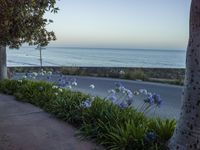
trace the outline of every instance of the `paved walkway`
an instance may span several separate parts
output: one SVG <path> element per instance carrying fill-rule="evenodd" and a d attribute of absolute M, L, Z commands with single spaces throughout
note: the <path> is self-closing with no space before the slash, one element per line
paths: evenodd
<path fill-rule="evenodd" d="M 0 93 L 0 150 L 95 150 L 99 149 L 95 144 L 86 141 L 82 141 L 77 137 L 75 135 L 76 130 L 68 124 L 55 118 L 51 115 L 34 106 L 29 104 L 16 101 L 13 97 L 9 96 L 1 95 Z"/>

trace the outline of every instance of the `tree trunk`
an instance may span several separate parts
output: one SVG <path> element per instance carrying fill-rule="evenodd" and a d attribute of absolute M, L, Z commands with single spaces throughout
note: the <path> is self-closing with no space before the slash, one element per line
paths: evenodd
<path fill-rule="evenodd" d="M 6 46 L 0 46 L 0 80 L 8 78 L 7 77 L 7 61 L 6 50 Z"/>
<path fill-rule="evenodd" d="M 183 95 L 183 103 L 182 105 L 180 117 L 178 122 L 173 136 L 170 141 L 168 146 L 172 150 L 195 150 L 200 149 L 200 0 L 192 0 L 190 16 L 190 29 L 189 42 L 187 50 L 186 69 L 186 73 L 184 90 Z"/>

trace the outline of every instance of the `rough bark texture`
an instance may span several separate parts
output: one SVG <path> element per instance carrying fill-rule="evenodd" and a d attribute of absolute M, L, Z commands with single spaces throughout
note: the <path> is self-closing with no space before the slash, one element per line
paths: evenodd
<path fill-rule="evenodd" d="M 7 61 L 6 50 L 6 46 L 0 46 L 0 81 L 2 79 L 6 79 L 7 77 Z"/>
<path fill-rule="evenodd" d="M 186 67 L 186 71 L 185 86 L 183 94 L 183 103 L 179 121 L 178 122 L 173 136 L 169 143 L 169 148 L 172 150 L 199 150 L 200 148 L 200 0 L 192 0 L 190 18 L 190 34 L 188 47 L 187 52 Z"/>

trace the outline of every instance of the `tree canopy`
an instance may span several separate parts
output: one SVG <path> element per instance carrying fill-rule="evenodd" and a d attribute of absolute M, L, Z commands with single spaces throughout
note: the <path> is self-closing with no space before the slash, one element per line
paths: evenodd
<path fill-rule="evenodd" d="M 50 42 L 48 41 L 54 40 L 56 39 L 55 35 L 53 31 L 49 31 L 45 28 L 48 24 L 53 22 L 54 21 L 44 18 L 44 16 L 45 12 L 56 13 L 57 13 L 58 9 L 55 5 L 56 4 L 56 0 L 0 0 L 0 46 L 9 46 L 15 48 L 17 48 L 21 46 L 21 44 L 25 43 L 29 43 L 29 45 L 38 45 L 45 46 Z"/>

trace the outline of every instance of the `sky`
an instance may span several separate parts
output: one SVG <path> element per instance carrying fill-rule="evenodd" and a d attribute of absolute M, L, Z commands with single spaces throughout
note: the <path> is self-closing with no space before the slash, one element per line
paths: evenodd
<path fill-rule="evenodd" d="M 47 13 L 45 17 L 54 20 L 54 23 L 48 26 L 48 30 L 53 30 L 56 34 L 58 40 L 50 44 L 55 46 L 86 47 L 96 47 L 127 48 L 161 49 L 176 49 L 185 50 L 187 45 L 189 26 L 189 12 L 191 0 L 61 0 L 56 3 L 60 10 L 57 15 Z"/>

